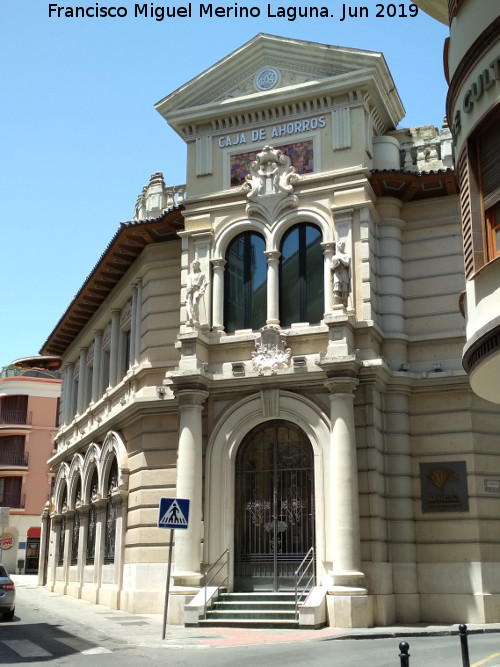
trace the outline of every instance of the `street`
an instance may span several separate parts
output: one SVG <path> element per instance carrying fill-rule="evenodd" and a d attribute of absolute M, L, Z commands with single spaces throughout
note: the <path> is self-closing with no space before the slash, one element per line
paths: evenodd
<path fill-rule="evenodd" d="M 243 630 L 220 628 L 183 628 L 167 626 L 165 641 L 161 639 L 163 621 L 159 615 L 137 615 L 116 611 L 65 596 L 53 594 L 36 587 L 35 578 L 17 577 L 17 602 L 14 622 L 0 622 L 0 663 L 12 665 L 30 664 L 85 665 L 132 667 L 143 661 L 153 667 L 166 665 L 198 667 L 228 667 L 237 664 L 258 664 L 262 667 L 274 667 L 278 662 L 289 665 L 302 665 L 312 662 L 319 667 L 400 667 L 399 645 L 402 640 L 410 644 L 410 667 L 461 667 L 462 659 L 458 635 L 417 636 L 413 635 L 373 638 L 374 630 L 356 633 L 364 638 L 352 639 L 342 638 L 342 632 L 329 628 L 320 631 L 268 630 Z M 469 635 L 470 667 L 500 667 L 500 632 Z M 425 630 L 420 627 L 410 631 L 422 634 Z M 389 634 L 397 629 L 378 629 Z"/>

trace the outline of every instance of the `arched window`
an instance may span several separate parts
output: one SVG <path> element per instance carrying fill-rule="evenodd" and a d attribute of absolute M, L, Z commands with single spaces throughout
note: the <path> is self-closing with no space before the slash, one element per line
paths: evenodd
<path fill-rule="evenodd" d="M 88 529 L 86 551 L 86 564 L 94 564 L 95 555 L 96 533 L 97 521 L 97 513 L 95 505 L 92 501 L 92 498 L 97 494 L 98 486 L 98 482 L 97 469 L 94 469 L 91 485 L 90 496 L 90 503 L 88 519 Z"/>
<path fill-rule="evenodd" d="M 323 251 L 321 246 L 322 236 L 320 230 L 315 226 L 308 224 L 300 224 L 291 228 L 283 237 L 280 249 L 280 321 L 282 326 L 289 326 L 295 322 L 307 322 L 311 324 L 316 324 L 320 322 L 324 314 Z"/>
<path fill-rule="evenodd" d="M 115 554 L 116 524 L 117 508 L 116 498 L 112 498 L 112 491 L 116 489 L 118 484 L 118 468 L 116 459 L 114 459 L 109 473 L 108 482 L 107 498 L 106 519 L 105 540 L 104 563 L 114 563 Z"/>
<path fill-rule="evenodd" d="M 226 254 L 225 281 L 224 291 L 225 299 L 225 319 L 224 324 L 226 332 L 231 333 L 239 329 L 249 329 L 256 330 L 265 325 L 267 313 L 266 285 L 267 281 L 267 266 L 265 254 L 265 240 L 259 235 L 252 232 L 244 232 L 236 237 L 229 245 Z"/>
<path fill-rule="evenodd" d="M 80 530 L 80 513 L 78 509 L 75 509 L 73 525 L 72 539 L 71 552 L 71 565 L 77 565 L 78 555 L 79 538 Z M 78 481 L 77 487 L 75 495 L 75 508 L 81 503 L 81 477 Z"/>
<path fill-rule="evenodd" d="M 64 560 L 65 539 L 66 525 L 66 518 L 64 514 L 63 514 L 61 519 L 60 530 L 59 546 L 58 557 L 58 565 L 62 567 Z M 62 512 L 66 511 L 67 507 L 67 486 L 64 491 L 62 502 Z"/>

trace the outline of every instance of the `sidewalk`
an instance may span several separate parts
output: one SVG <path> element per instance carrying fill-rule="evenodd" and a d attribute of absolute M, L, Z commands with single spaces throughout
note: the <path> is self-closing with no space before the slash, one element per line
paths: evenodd
<path fill-rule="evenodd" d="M 325 628 L 318 630 L 229 628 L 225 627 L 207 628 L 166 625 L 165 641 L 162 639 L 163 625 L 163 614 L 133 614 L 90 603 L 67 596 L 51 593 L 37 585 L 37 575 L 11 575 L 18 589 L 32 589 L 35 597 L 41 600 L 45 597 L 55 598 L 57 610 L 61 613 L 76 613 L 82 625 L 96 627 L 104 634 L 113 636 L 131 645 L 140 646 L 152 646 L 167 645 L 173 648 L 187 648 L 200 649 L 214 647 L 242 646 L 256 644 L 267 644 L 355 639 L 408 638 L 407 637 L 458 634 L 458 624 L 448 625 L 419 624 L 406 626 L 398 625 L 387 627 L 365 628 Z M 500 623 L 494 624 L 467 624 L 469 634 L 489 632 L 500 632 Z"/>

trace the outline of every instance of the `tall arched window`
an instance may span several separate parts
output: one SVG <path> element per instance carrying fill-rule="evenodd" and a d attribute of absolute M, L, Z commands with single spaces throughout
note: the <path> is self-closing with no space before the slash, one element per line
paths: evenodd
<path fill-rule="evenodd" d="M 92 502 L 92 498 L 97 494 L 98 486 L 98 480 L 97 469 L 94 469 L 91 485 L 90 496 L 90 502 L 88 520 L 88 529 L 86 551 L 86 564 L 93 564 L 95 557 L 96 534 L 97 522 L 97 511 L 94 502 Z"/>
<path fill-rule="evenodd" d="M 59 545 L 58 558 L 58 565 L 62 567 L 64 560 L 65 541 L 66 525 L 66 518 L 64 513 L 61 518 L 60 531 Z M 67 492 L 67 486 L 64 491 L 62 502 L 62 512 L 65 512 L 67 509 L 67 501 L 68 497 Z"/>
<path fill-rule="evenodd" d="M 109 473 L 108 481 L 107 498 L 106 519 L 105 540 L 104 563 L 113 563 L 115 556 L 116 522 L 117 512 L 117 505 L 116 498 L 113 498 L 112 493 L 118 486 L 118 468 L 116 459 L 114 459 Z"/>
<path fill-rule="evenodd" d="M 72 538 L 71 555 L 71 565 L 76 565 L 78 560 L 78 548 L 79 544 L 80 524 L 80 513 L 78 509 L 75 509 L 73 524 Z M 81 502 L 81 477 L 78 481 L 77 487 L 75 495 L 75 508 L 77 508 Z"/>
<path fill-rule="evenodd" d="M 226 332 L 231 333 L 239 329 L 258 329 L 265 325 L 267 313 L 266 285 L 267 281 L 267 266 L 265 254 L 265 240 L 259 235 L 252 232 L 244 232 L 233 239 L 229 245 L 226 253 L 225 284 L 224 288 L 225 310 L 224 324 Z"/>
<path fill-rule="evenodd" d="M 282 326 L 289 326 L 295 322 L 308 322 L 313 325 L 320 322 L 324 314 L 323 251 L 321 246 L 322 236 L 320 230 L 315 226 L 308 224 L 300 224 L 291 228 L 283 237 L 280 249 L 280 321 Z"/>

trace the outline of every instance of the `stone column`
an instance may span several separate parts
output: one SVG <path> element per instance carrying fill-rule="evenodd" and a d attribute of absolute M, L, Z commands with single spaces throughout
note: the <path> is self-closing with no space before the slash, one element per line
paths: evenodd
<path fill-rule="evenodd" d="M 329 379 L 326 383 L 330 393 L 331 440 L 330 444 L 331 454 L 330 460 L 331 470 L 332 514 L 332 546 L 333 582 L 335 587 L 339 586 L 354 588 L 358 587 L 364 575 L 360 571 L 360 539 L 359 516 L 358 476 L 353 402 L 355 389 L 358 383 L 357 378 L 340 377 Z"/>
<path fill-rule="evenodd" d="M 212 259 L 211 261 L 213 268 L 213 287 L 212 326 L 214 331 L 222 331 L 224 328 L 224 310 L 223 306 L 224 300 L 224 268 L 226 264 L 226 260 L 222 259 Z"/>
<path fill-rule="evenodd" d="M 354 377 L 341 376 L 328 379 L 326 385 L 330 391 L 331 436 L 330 451 L 331 537 L 332 570 L 330 578 L 333 584 L 328 587 L 327 604 L 331 624 L 338 627 L 371 627 L 374 622 L 373 606 L 370 602 L 366 589 L 362 587 L 364 575 L 360 570 L 360 545 L 358 477 L 353 399 L 358 380 Z"/>
<path fill-rule="evenodd" d="M 267 259 L 267 317 L 266 324 L 270 325 L 275 324 L 279 325 L 279 264 L 280 252 L 275 250 L 270 251 L 264 251 Z"/>
<path fill-rule="evenodd" d="M 109 386 L 114 387 L 117 382 L 118 363 L 119 341 L 120 319 L 120 311 L 115 309 L 111 311 L 111 330 L 110 353 L 110 375 Z"/>
<path fill-rule="evenodd" d="M 94 501 L 94 505 L 96 509 L 96 528 L 95 551 L 94 568 L 96 587 L 96 602 L 98 598 L 98 591 L 101 585 L 102 577 L 102 569 L 104 562 L 104 550 L 106 523 L 107 498 L 100 498 Z"/>
<path fill-rule="evenodd" d="M 82 414 L 85 410 L 84 400 L 85 398 L 86 365 L 86 360 L 87 348 L 81 348 L 79 358 L 79 380 L 78 384 L 77 405 L 77 413 Z"/>
<path fill-rule="evenodd" d="M 59 552 L 59 547 L 61 535 L 61 529 L 62 515 L 51 514 L 50 519 L 49 552 L 48 551 L 47 570 L 47 581 L 46 586 L 52 593 L 55 589 L 57 580 L 57 572 Z"/>
<path fill-rule="evenodd" d="M 44 508 L 41 519 L 40 549 L 39 568 L 37 582 L 37 586 L 45 586 L 48 582 L 49 561 L 48 560 L 49 556 L 50 534 L 50 502 L 47 502 Z"/>
<path fill-rule="evenodd" d="M 96 330 L 94 333 L 94 365 L 92 377 L 92 402 L 96 402 L 100 397 L 100 384 L 101 370 L 102 348 L 102 340 L 103 334 L 102 330 Z"/>
<path fill-rule="evenodd" d="M 208 392 L 197 387 L 177 389 L 175 393 L 179 403 L 179 436 L 177 470 L 177 484 L 176 493 L 177 497 L 190 500 L 189 519 L 189 528 L 185 530 L 177 530 L 175 536 L 175 547 L 174 580 L 176 585 L 198 587 L 202 578 L 200 563 L 201 541 L 202 505 L 202 413 L 204 402 L 208 396 Z"/>
<path fill-rule="evenodd" d="M 331 314 L 333 310 L 333 296 L 331 276 L 331 264 L 335 246 L 334 242 L 326 242 L 321 244 L 323 249 L 324 259 L 324 316 Z"/>

